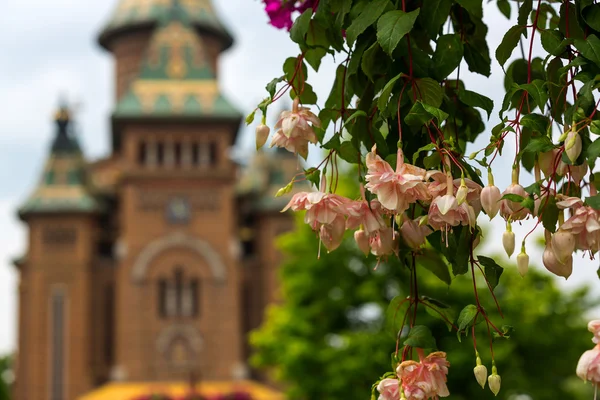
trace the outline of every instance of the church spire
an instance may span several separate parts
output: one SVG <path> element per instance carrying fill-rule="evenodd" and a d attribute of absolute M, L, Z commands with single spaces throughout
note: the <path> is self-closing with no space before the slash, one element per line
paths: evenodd
<path fill-rule="evenodd" d="M 88 193 L 85 164 L 85 160 L 78 142 L 71 129 L 72 120 L 70 110 L 63 102 L 54 116 L 56 129 L 41 179 L 33 193 L 19 209 L 19 216 L 24 219 L 34 214 L 44 214 L 62 212 L 85 213 L 96 212 L 100 210 L 98 202 Z"/>
<path fill-rule="evenodd" d="M 233 43 L 233 39 L 216 14 L 211 0 L 121 0 L 111 18 L 101 33 L 99 40 L 100 44 L 107 49 L 111 47 L 111 42 L 126 33 L 149 26 L 154 26 L 169 17 L 174 8 L 181 8 L 191 24 L 200 31 L 216 38 L 220 43 L 221 51 L 229 48 Z"/>

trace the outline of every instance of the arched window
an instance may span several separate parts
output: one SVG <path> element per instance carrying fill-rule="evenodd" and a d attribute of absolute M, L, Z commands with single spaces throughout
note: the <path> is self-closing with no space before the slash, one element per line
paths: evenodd
<path fill-rule="evenodd" d="M 172 318 L 176 317 L 191 318 L 196 318 L 199 314 L 199 305 L 200 299 L 199 295 L 200 289 L 200 283 L 199 279 L 195 278 L 186 277 L 182 268 L 176 267 L 171 277 L 160 279 L 158 283 L 158 313 L 161 318 Z"/>

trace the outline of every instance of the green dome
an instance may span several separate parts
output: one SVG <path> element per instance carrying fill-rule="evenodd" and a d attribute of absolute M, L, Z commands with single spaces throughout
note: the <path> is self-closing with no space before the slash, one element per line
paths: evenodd
<path fill-rule="evenodd" d="M 223 50 L 229 48 L 233 43 L 233 38 L 222 24 L 217 16 L 210 0 L 120 0 L 117 8 L 101 33 L 99 41 L 103 47 L 108 48 L 110 40 L 120 33 L 143 26 L 151 26 L 169 18 L 174 5 L 179 4 L 185 11 L 191 25 L 199 29 L 217 36 L 221 41 Z"/>

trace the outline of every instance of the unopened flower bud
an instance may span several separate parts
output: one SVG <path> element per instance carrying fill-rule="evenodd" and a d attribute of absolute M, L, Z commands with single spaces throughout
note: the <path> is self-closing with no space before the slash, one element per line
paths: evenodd
<path fill-rule="evenodd" d="M 521 251 L 521 252 L 517 257 L 517 267 L 519 274 L 523 277 L 527 274 L 529 266 L 529 257 L 525 250 L 525 248 L 523 244 Z"/>
<path fill-rule="evenodd" d="M 494 394 L 496 396 L 497 396 L 500 390 L 501 386 L 501 379 L 500 375 L 497 374 L 496 368 L 494 365 L 492 368 L 492 373 L 488 378 L 488 382 L 490 389 Z"/>
<path fill-rule="evenodd" d="M 500 201 L 502 197 L 500 190 L 495 186 L 489 185 L 483 188 L 480 196 L 481 200 L 481 204 L 485 212 L 489 216 L 490 220 L 496 216 L 499 210 L 501 205 Z"/>
<path fill-rule="evenodd" d="M 291 192 L 293 185 L 292 183 L 291 183 L 286 186 L 278 190 L 275 196 L 276 197 L 280 197 Z"/>
<path fill-rule="evenodd" d="M 514 252 L 515 248 L 515 235 L 512 231 L 510 227 L 510 225 L 509 224 L 507 229 L 504 233 L 502 239 L 504 249 L 509 258 L 511 257 Z"/>
<path fill-rule="evenodd" d="M 477 360 L 476 361 L 477 365 L 474 369 L 474 373 L 476 380 L 481 387 L 484 388 L 486 383 L 487 373 L 487 369 L 485 365 L 482 365 L 479 356 L 477 356 Z"/>
<path fill-rule="evenodd" d="M 420 247 L 425 243 L 426 237 L 428 235 L 432 232 L 430 228 L 426 226 L 420 226 L 418 222 L 413 220 L 407 219 L 403 223 L 400 229 L 400 232 L 405 243 L 411 248 L 416 249 Z"/>
<path fill-rule="evenodd" d="M 261 124 L 256 127 L 256 148 L 257 150 L 264 146 L 267 140 L 270 133 L 270 128 L 264 124 Z"/>
<path fill-rule="evenodd" d="M 556 275 L 564 277 L 566 280 L 572 273 L 572 256 L 569 256 L 564 263 L 559 262 L 554 253 L 551 242 L 547 242 L 542 258 L 543 263 L 547 270 Z"/>
<path fill-rule="evenodd" d="M 552 249 L 558 261 L 563 265 L 567 259 L 572 256 L 575 249 L 575 238 L 573 234 L 567 231 L 561 230 L 560 229 L 555 233 L 553 234 L 551 239 Z"/>
<path fill-rule="evenodd" d="M 369 255 L 370 249 L 369 243 L 369 239 L 365 231 L 361 229 L 354 232 L 354 238 L 360 250 L 367 256 Z"/>
<path fill-rule="evenodd" d="M 583 164 L 578 166 L 570 166 L 569 169 L 571 177 L 575 183 L 579 184 L 583 178 L 584 178 L 588 171 L 588 167 L 586 163 Z"/>
<path fill-rule="evenodd" d="M 564 147 L 565 145 L 565 151 L 570 161 L 574 164 L 581 153 L 582 149 L 582 141 L 581 137 L 577 131 L 571 130 L 568 134 L 565 140 Z"/>
<path fill-rule="evenodd" d="M 457 204 L 459 205 L 463 204 L 466 200 L 468 192 L 468 189 L 465 182 L 464 177 L 462 180 L 461 178 L 461 183 L 456 195 Z"/>

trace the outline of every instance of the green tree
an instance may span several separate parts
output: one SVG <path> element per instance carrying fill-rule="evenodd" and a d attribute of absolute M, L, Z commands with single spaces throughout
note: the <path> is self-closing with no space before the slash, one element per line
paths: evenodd
<path fill-rule="evenodd" d="M 0 400 L 10 400 L 10 385 L 12 382 L 12 361 L 13 357 L 10 355 L 0 357 Z"/>
<path fill-rule="evenodd" d="M 296 232 L 283 236 L 280 244 L 286 256 L 281 271 L 283 303 L 270 307 L 265 324 L 251 336 L 256 352 L 253 360 L 256 366 L 270 369 L 275 378 L 285 383 L 290 399 L 368 399 L 374 376 L 391 370 L 390 355 L 395 348 L 395 332 L 385 320 L 386 309 L 394 296 L 408 296 L 409 270 L 394 257 L 378 265 L 373 257 L 365 258 L 348 236 L 338 250 L 317 259 L 318 243 L 309 227 L 299 220 Z M 495 292 L 506 318 L 501 320 L 489 293 L 480 300 L 493 320 L 516 327 L 510 339 L 494 343 L 496 362 L 503 381 L 500 399 L 515 399 L 517 394 L 526 394 L 535 400 L 589 398 L 589 387 L 584 387 L 574 374 L 577 361 L 582 352 L 592 346 L 582 315 L 592 306 L 585 288 L 569 293 L 560 292 L 549 275 L 532 268 L 524 279 L 519 276 L 514 265 L 507 267 Z M 431 327 L 440 349 L 447 352 L 451 365 L 448 384 L 453 399 L 493 399 L 492 392 L 480 388 L 473 377 L 475 358 L 471 336 L 458 341 L 455 333 L 449 333 L 444 322 L 427 314 L 421 305 L 418 311 L 419 323 Z M 456 315 L 462 305 L 474 302 L 472 280 L 468 277 L 460 276 L 454 279 L 450 287 L 446 286 L 425 268 L 417 267 L 420 291 L 450 305 Z M 478 350 L 489 371 L 491 360 L 485 324 L 479 324 L 477 328 Z"/>

